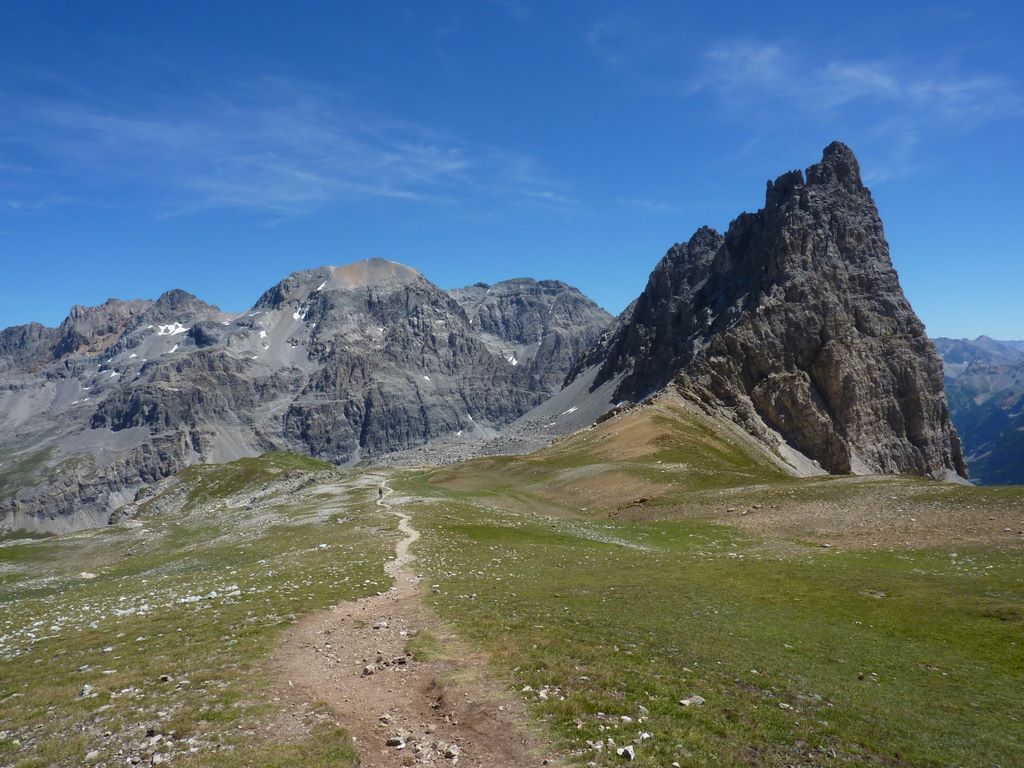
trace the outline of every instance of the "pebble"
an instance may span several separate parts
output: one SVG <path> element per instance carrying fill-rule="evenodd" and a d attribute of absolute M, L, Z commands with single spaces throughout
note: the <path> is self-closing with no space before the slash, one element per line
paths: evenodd
<path fill-rule="evenodd" d="M 705 704 L 706 700 L 702 697 L 698 695 L 693 695 L 681 700 L 680 700 L 679 704 L 685 707 L 689 707 L 695 705 L 699 706 Z"/>

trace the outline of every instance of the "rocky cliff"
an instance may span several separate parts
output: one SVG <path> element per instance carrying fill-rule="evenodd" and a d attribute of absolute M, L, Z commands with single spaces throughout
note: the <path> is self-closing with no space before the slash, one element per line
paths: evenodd
<path fill-rule="evenodd" d="M 577 291 L 562 284 L 516 281 L 500 289 L 502 299 L 491 314 L 512 317 L 530 338 L 480 328 L 479 314 L 467 315 L 465 294 L 449 295 L 413 269 L 376 258 L 339 268 L 327 267 L 295 273 L 265 292 L 250 310 L 231 316 L 178 289 L 154 301 L 108 302 L 99 308 L 76 308 L 57 330 L 31 324 L 0 332 L 0 524 L 0 529 L 66 530 L 105 523 L 113 510 L 159 479 L 197 462 L 223 461 L 276 449 L 299 451 L 344 464 L 419 445 L 443 436 L 491 434 L 549 397 L 562 382 L 576 354 L 596 337 L 610 318 Z"/>
<path fill-rule="evenodd" d="M 690 397 L 723 411 L 767 442 L 780 440 L 832 473 L 911 473 L 946 479 L 967 477 L 967 470 L 943 392 L 942 363 L 900 288 L 873 198 L 861 180 L 858 163 L 848 146 L 833 142 L 806 172 L 791 171 L 768 183 L 764 209 L 735 218 L 724 236 L 703 227 L 686 244 L 674 246 L 652 272 L 647 288 L 572 373 L 579 377 L 588 366 L 597 369 L 594 386 L 617 379 L 616 399 L 639 400 L 671 382 Z"/>
<path fill-rule="evenodd" d="M 492 284 L 480 283 L 450 292 L 453 298 L 462 306 L 474 327 L 482 333 L 484 339 L 507 359 L 524 368 L 533 387 L 552 392 L 560 388 L 568 372 L 585 351 L 595 343 L 613 318 L 578 290 L 559 281 L 537 281 L 526 277 Z"/>

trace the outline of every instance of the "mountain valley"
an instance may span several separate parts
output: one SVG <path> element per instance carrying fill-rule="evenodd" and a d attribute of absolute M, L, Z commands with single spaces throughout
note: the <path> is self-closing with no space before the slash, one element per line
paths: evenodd
<path fill-rule="evenodd" d="M 565 282 L 519 278 L 444 291 L 410 267 L 382 259 L 296 272 L 267 290 L 244 312 L 229 314 L 184 291 L 73 309 L 56 329 L 29 323 L 0 334 L 0 766 L 285 766 L 389 768 L 412 766 L 825 766 L 1008 766 L 1023 756 L 1024 491 L 1019 485 L 1024 343 L 929 338 L 901 289 L 875 204 L 849 147 L 833 142 L 815 164 L 768 181 L 763 209 L 738 216 L 722 234 L 705 226 L 666 252 L 635 301 L 617 319 Z"/>

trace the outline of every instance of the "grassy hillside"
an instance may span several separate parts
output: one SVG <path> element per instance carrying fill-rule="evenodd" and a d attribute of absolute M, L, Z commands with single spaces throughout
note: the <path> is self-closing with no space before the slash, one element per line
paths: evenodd
<path fill-rule="evenodd" d="M 530 457 L 493 457 L 442 468 L 390 471 L 392 497 L 424 535 L 415 546 L 428 604 L 462 637 L 456 648 L 439 632 L 409 638 L 417 657 L 450 657 L 470 644 L 488 657 L 493 674 L 527 701 L 539 727 L 557 740 L 568 765 L 617 765 L 627 745 L 644 766 L 1006 766 L 1020 763 L 1024 715 L 1024 489 L 944 485 L 912 477 L 796 478 L 750 437 L 677 399 L 665 398 L 578 433 Z M 311 611 L 387 589 L 385 570 L 397 538 L 394 519 L 373 503 L 381 473 L 343 472 L 304 457 L 275 454 L 225 465 L 192 467 L 125 512 L 117 526 L 59 537 L 7 537 L 0 547 L 0 766 L 123 765 L 130 759 L 203 766 L 352 765 L 357 757 L 331 712 L 313 702 L 296 704 L 272 659 L 282 628 Z"/>
<path fill-rule="evenodd" d="M 190 765 L 347 765 L 355 759 L 349 742 L 325 712 L 309 711 L 303 724 L 283 722 L 267 663 L 280 630 L 297 616 L 345 599 L 376 593 L 388 585 L 381 566 L 392 545 L 391 526 L 372 511 L 373 489 L 307 458 L 278 454 L 224 465 L 191 468 L 160 495 L 147 501 L 138 517 L 107 528 L 41 540 L 10 538 L 0 542 L 0 764 L 22 767 L 83 764 L 124 765 L 130 757 L 144 761 L 187 758 Z"/>
<path fill-rule="evenodd" d="M 794 478 L 783 473 L 755 443 L 717 427 L 696 410 L 670 400 L 613 419 L 533 456 L 496 458 L 406 476 L 403 487 L 423 497 L 415 518 L 425 534 L 421 549 L 436 609 L 491 654 L 495 666 L 557 733 L 574 764 L 619 765 L 618 748 L 633 746 L 639 766 L 788 765 L 1012 765 L 1023 755 L 1021 687 L 1024 683 L 1024 548 L 1024 492 L 1019 488 L 988 489 L 943 485 L 915 478 Z M 680 704 L 695 695 L 705 704 Z"/>

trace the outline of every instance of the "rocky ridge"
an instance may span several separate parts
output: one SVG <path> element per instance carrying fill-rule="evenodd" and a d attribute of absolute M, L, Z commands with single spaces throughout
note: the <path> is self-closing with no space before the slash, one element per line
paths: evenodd
<path fill-rule="evenodd" d="M 543 300 L 531 296 L 534 281 L 512 281 L 490 305 L 492 316 L 500 316 L 506 307 L 533 306 L 538 317 L 544 301 L 560 309 L 529 328 L 538 335 L 528 343 L 516 342 L 513 361 L 503 351 L 514 340 L 476 327 L 461 303 L 412 269 L 380 258 L 341 267 L 326 267 L 293 274 L 264 293 L 249 311 L 230 316 L 182 291 L 170 291 L 155 301 L 109 301 L 97 309 L 75 308 L 59 329 L 30 325 L 0 331 L 0 444 L 6 451 L 0 470 L 0 531 L 17 528 L 60 531 L 104 524 L 114 510 L 136 498 L 148 485 L 194 463 L 230 460 L 278 449 L 307 453 L 344 465 L 447 437 L 454 440 L 490 435 L 548 398 L 567 374 L 574 353 L 596 338 L 610 317 L 577 291 L 561 284 L 544 284 Z"/>

